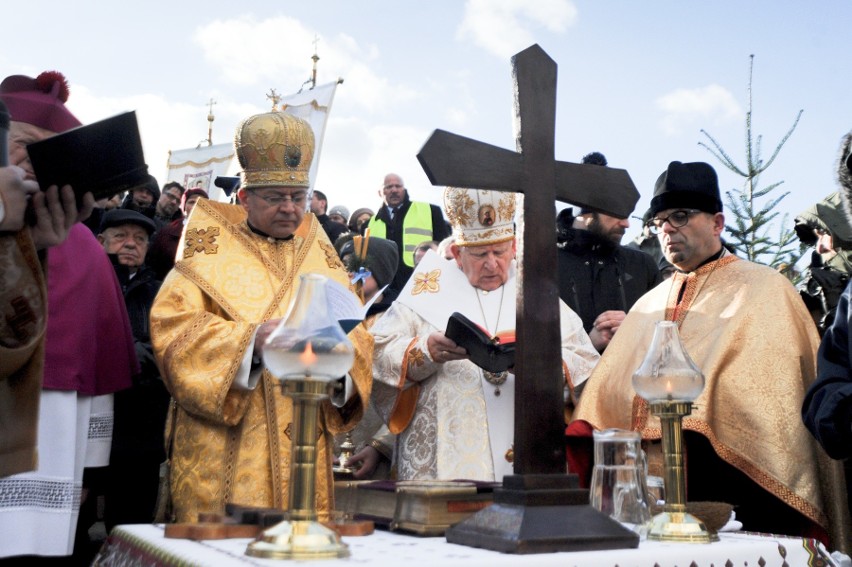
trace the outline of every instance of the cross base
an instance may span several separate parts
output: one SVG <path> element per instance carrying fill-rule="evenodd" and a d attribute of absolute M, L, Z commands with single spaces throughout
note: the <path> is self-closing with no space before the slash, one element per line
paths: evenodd
<path fill-rule="evenodd" d="M 639 546 L 639 536 L 589 505 L 588 490 L 580 488 L 577 474 L 528 474 L 504 476 L 503 488 L 495 490 L 493 504 L 449 529 L 446 533 L 447 542 L 508 553 L 525 554 L 565 551 L 581 551 L 635 548 Z"/>

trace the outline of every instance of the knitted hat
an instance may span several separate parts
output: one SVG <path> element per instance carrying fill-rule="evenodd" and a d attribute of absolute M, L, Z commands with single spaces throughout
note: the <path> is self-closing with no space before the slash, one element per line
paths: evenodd
<path fill-rule="evenodd" d="M 135 224 L 145 229 L 149 236 L 155 231 L 156 226 L 152 220 L 146 216 L 136 211 L 128 209 L 117 208 L 106 212 L 102 218 L 99 229 L 99 233 L 103 233 L 106 229 L 127 224 Z"/>
<path fill-rule="evenodd" d="M 347 261 L 347 271 L 356 272 L 362 267 L 371 272 L 376 282 L 380 288 L 392 281 L 398 267 L 399 257 L 396 242 L 376 237 L 365 238 L 366 244 L 366 258 L 360 258 L 353 239 L 345 243 L 340 251 L 340 257 L 350 255 Z"/>
<path fill-rule="evenodd" d="M 495 244 L 511 240 L 515 237 L 514 223 L 515 205 L 515 194 L 490 190 L 470 189 L 447 187 L 444 193 L 444 208 L 453 230 L 456 246 L 475 246 Z"/>
<path fill-rule="evenodd" d="M 186 190 L 182 196 L 181 203 L 181 210 L 184 210 L 186 205 L 188 198 L 195 195 L 199 195 L 203 198 L 208 199 L 209 197 L 208 193 L 202 189 L 198 188 L 193 188 Z"/>
<path fill-rule="evenodd" d="M 717 213 L 722 211 L 722 205 L 716 171 L 708 164 L 703 162 L 685 163 L 674 161 L 669 164 L 666 171 L 661 174 L 655 184 L 654 196 L 651 201 L 649 211 L 652 216 L 664 210 L 679 208 L 691 208 L 710 213 Z"/>
<path fill-rule="evenodd" d="M 366 212 L 372 217 L 374 213 L 371 209 L 367 208 L 359 208 L 352 213 L 349 218 L 348 225 L 351 230 L 356 230 L 357 219 Z"/>
<path fill-rule="evenodd" d="M 350 216 L 347 208 L 343 206 L 339 205 L 331 208 L 328 212 L 328 216 L 332 216 L 337 215 L 341 216 L 344 220 L 344 224 L 348 220 Z"/>
<path fill-rule="evenodd" d="M 35 79 L 21 75 L 9 76 L 0 83 L 0 98 L 6 105 L 13 121 L 27 123 L 52 132 L 59 133 L 81 125 L 80 121 L 72 115 L 65 105 L 70 91 L 65 77 L 57 71 L 45 71 Z"/>
<path fill-rule="evenodd" d="M 598 152 L 592 152 L 582 157 L 581 164 L 588 164 L 602 166 L 604 167 L 608 165 L 607 159 L 602 153 Z M 595 211 L 592 209 L 585 207 L 580 207 L 579 215 L 587 214 Z"/>

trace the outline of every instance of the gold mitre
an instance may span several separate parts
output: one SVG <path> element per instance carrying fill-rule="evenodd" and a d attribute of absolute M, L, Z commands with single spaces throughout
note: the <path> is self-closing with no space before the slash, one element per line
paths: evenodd
<path fill-rule="evenodd" d="M 242 187 L 247 189 L 272 186 L 287 186 L 310 187 L 309 172 L 314 155 L 315 143 L 314 134 L 309 123 L 302 119 L 283 112 L 270 112 L 252 116 L 244 120 L 237 128 L 234 143 L 236 152 L 242 171 L 241 175 Z"/>
<path fill-rule="evenodd" d="M 500 243 L 514 238 L 515 194 L 490 190 L 447 187 L 444 193 L 444 207 L 455 237 L 455 243 L 459 246 L 476 246 Z"/>

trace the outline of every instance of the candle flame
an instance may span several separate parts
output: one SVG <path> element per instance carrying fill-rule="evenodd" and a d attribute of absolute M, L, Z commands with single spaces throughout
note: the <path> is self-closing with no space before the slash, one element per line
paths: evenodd
<path fill-rule="evenodd" d="M 306 348 L 303 352 L 299 357 L 299 361 L 306 367 L 309 368 L 317 362 L 318 358 L 313 351 L 311 342 L 307 342 Z"/>

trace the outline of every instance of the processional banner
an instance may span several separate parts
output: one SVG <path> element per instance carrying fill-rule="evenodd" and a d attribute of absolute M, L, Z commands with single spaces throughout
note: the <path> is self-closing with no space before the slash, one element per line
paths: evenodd
<path fill-rule="evenodd" d="M 175 181 L 187 188 L 200 188 L 206 190 L 211 200 L 228 201 L 229 197 L 222 189 L 214 185 L 214 181 L 217 176 L 231 176 L 239 174 L 239 168 L 232 143 L 227 143 L 173 151 L 169 152 L 167 181 Z M 315 151 L 310 173 L 311 187 L 315 186 L 320 155 L 327 121 L 339 80 L 307 90 L 278 98 L 279 110 L 306 120 L 311 126 L 315 135 Z"/>
<path fill-rule="evenodd" d="M 211 200 L 228 201 L 229 197 L 218 187 L 213 182 L 216 177 L 229 175 L 235 156 L 234 148 L 232 142 L 179 150 L 169 151 L 167 182 L 176 181 L 187 189 L 200 188 L 207 192 Z"/>

